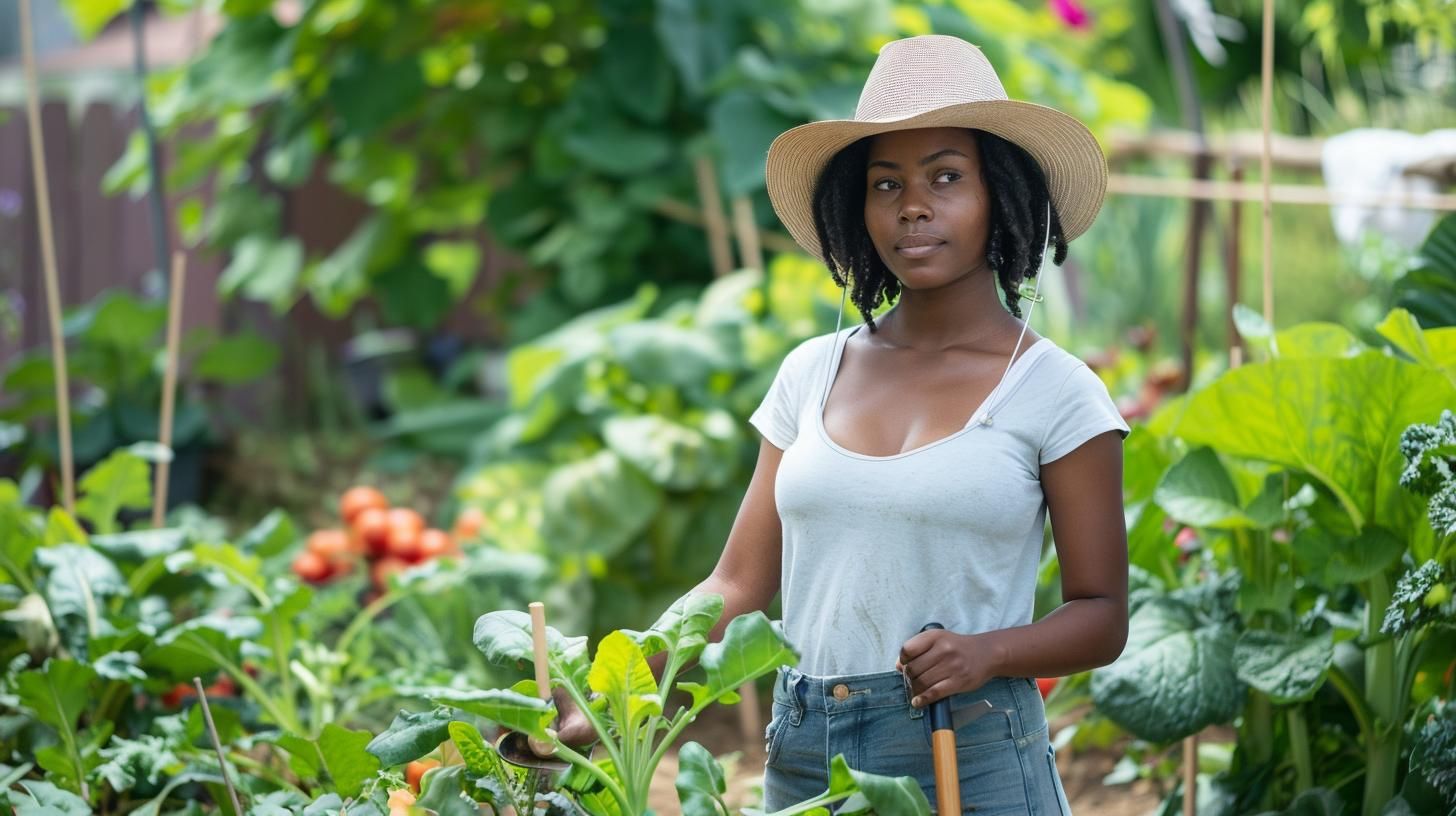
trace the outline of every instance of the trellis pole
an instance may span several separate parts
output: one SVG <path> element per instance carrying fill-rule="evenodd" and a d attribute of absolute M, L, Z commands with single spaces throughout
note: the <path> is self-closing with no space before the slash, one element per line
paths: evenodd
<path fill-rule="evenodd" d="M 163 526 L 167 502 L 176 388 L 180 328 L 183 306 L 182 292 L 185 269 L 185 255 L 179 251 L 173 254 L 171 272 L 164 380 L 159 430 L 159 442 L 166 450 L 166 454 L 156 463 L 152 522 L 154 529 Z"/>
<path fill-rule="evenodd" d="M 53 373 L 57 402 L 57 428 L 62 485 L 62 504 L 67 513 L 75 515 L 75 483 L 70 415 L 68 370 L 61 315 L 59 285 L 46 162 L 41 122 L 40 97 L 36 59 L 34 51 L 31 0 L 19 0 L 20 37 L 26 90 L 27 119 L 44 276 L 53 363 Z"/>

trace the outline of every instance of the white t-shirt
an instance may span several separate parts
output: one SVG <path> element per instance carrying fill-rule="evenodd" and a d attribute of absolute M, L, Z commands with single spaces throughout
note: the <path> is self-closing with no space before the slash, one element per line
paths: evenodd
<path fill-rule="evenodd" d="M 959 634 L 979 633 L 1031 623 L 1047 507 L 1039 478 L 1040 466 L 1064 456 L 1097 434 L 1116 429 L 1124 439 L 1130 432 L 1100 379 L 1080 360 L 1043 337 L 1022 352 L 987 405 L 980 406 L 961 431 L 905 453 L 877 458 L 846 450 L 829 438 L 821 419 L 827 384 L 835 379 L 847 337 L 863 325 L 807 339 L 786 356 L 766 396 L 749 421 L 771 443 L 785 451 L 776 478 L 775 497 L 782 525 L 782 600 L 785 634 L 802 656 L 798 667 L 809 674 L 838 676 L 892 671 L 903 643 L 932 620 Z"/>

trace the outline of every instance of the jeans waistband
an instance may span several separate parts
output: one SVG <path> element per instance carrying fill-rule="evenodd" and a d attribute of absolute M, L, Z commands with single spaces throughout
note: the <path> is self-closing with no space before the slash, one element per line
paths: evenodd
<path fill-rule="evenodd" d="M 919 719 L 925 715 L 927 709 L 911 707 L 908 681 L 900 672 L 892 671 L 857 675 L 815 676 L 786 665 L 778 670 L 773 693 L 774 701 L 789 706 L 791 723 L 798 726 L 806 710 L 834 714 L 848 711 L 896 707 L 904 708 L 908 719 Z M 950 701 L 952 712 L 983 700 L 989 701 L 994 708 L 1017 713 L 1023 723 L 1027 722 L 1028 709 L 1041 702 L 1033 679 L 1026 678 L 995 677 L 976 689 L 952 695 Z"/>

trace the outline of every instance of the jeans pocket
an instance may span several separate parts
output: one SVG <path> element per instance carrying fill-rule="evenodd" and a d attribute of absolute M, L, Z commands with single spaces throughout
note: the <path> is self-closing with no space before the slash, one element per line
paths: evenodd
<path fill-rule="evenodd" d="M 771 719 L 766 726 L 764 735 L 765 747 L 766 765 L 773 766 L 776 762 L 781 742 L 781 733 L 785 726 L 789 711 L 788 707 L 781 703 L 775 702 L 772 707 Z"/>
<path fill-rule="evenodd" d="M 1049 782 L 1057 810 L 1055 812 L 1063 816 L 1070 816 L 1070 806 L 1055 763 L 1055 748 L 1048 742 L 1046 760 L 1049 776 Z"/>

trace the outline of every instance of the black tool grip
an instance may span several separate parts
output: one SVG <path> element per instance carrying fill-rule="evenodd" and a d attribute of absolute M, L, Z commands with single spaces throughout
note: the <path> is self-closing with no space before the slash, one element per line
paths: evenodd
<path fill-rule="evenodd" d="M 929 711 L 932 731 L 949 730 L 953 728 L 951 714 L 950 703 L 948 697 L 930 704 Z M 931 622 L 922 627 L 921 631 L 945 629 L 939 622 Z"/>

